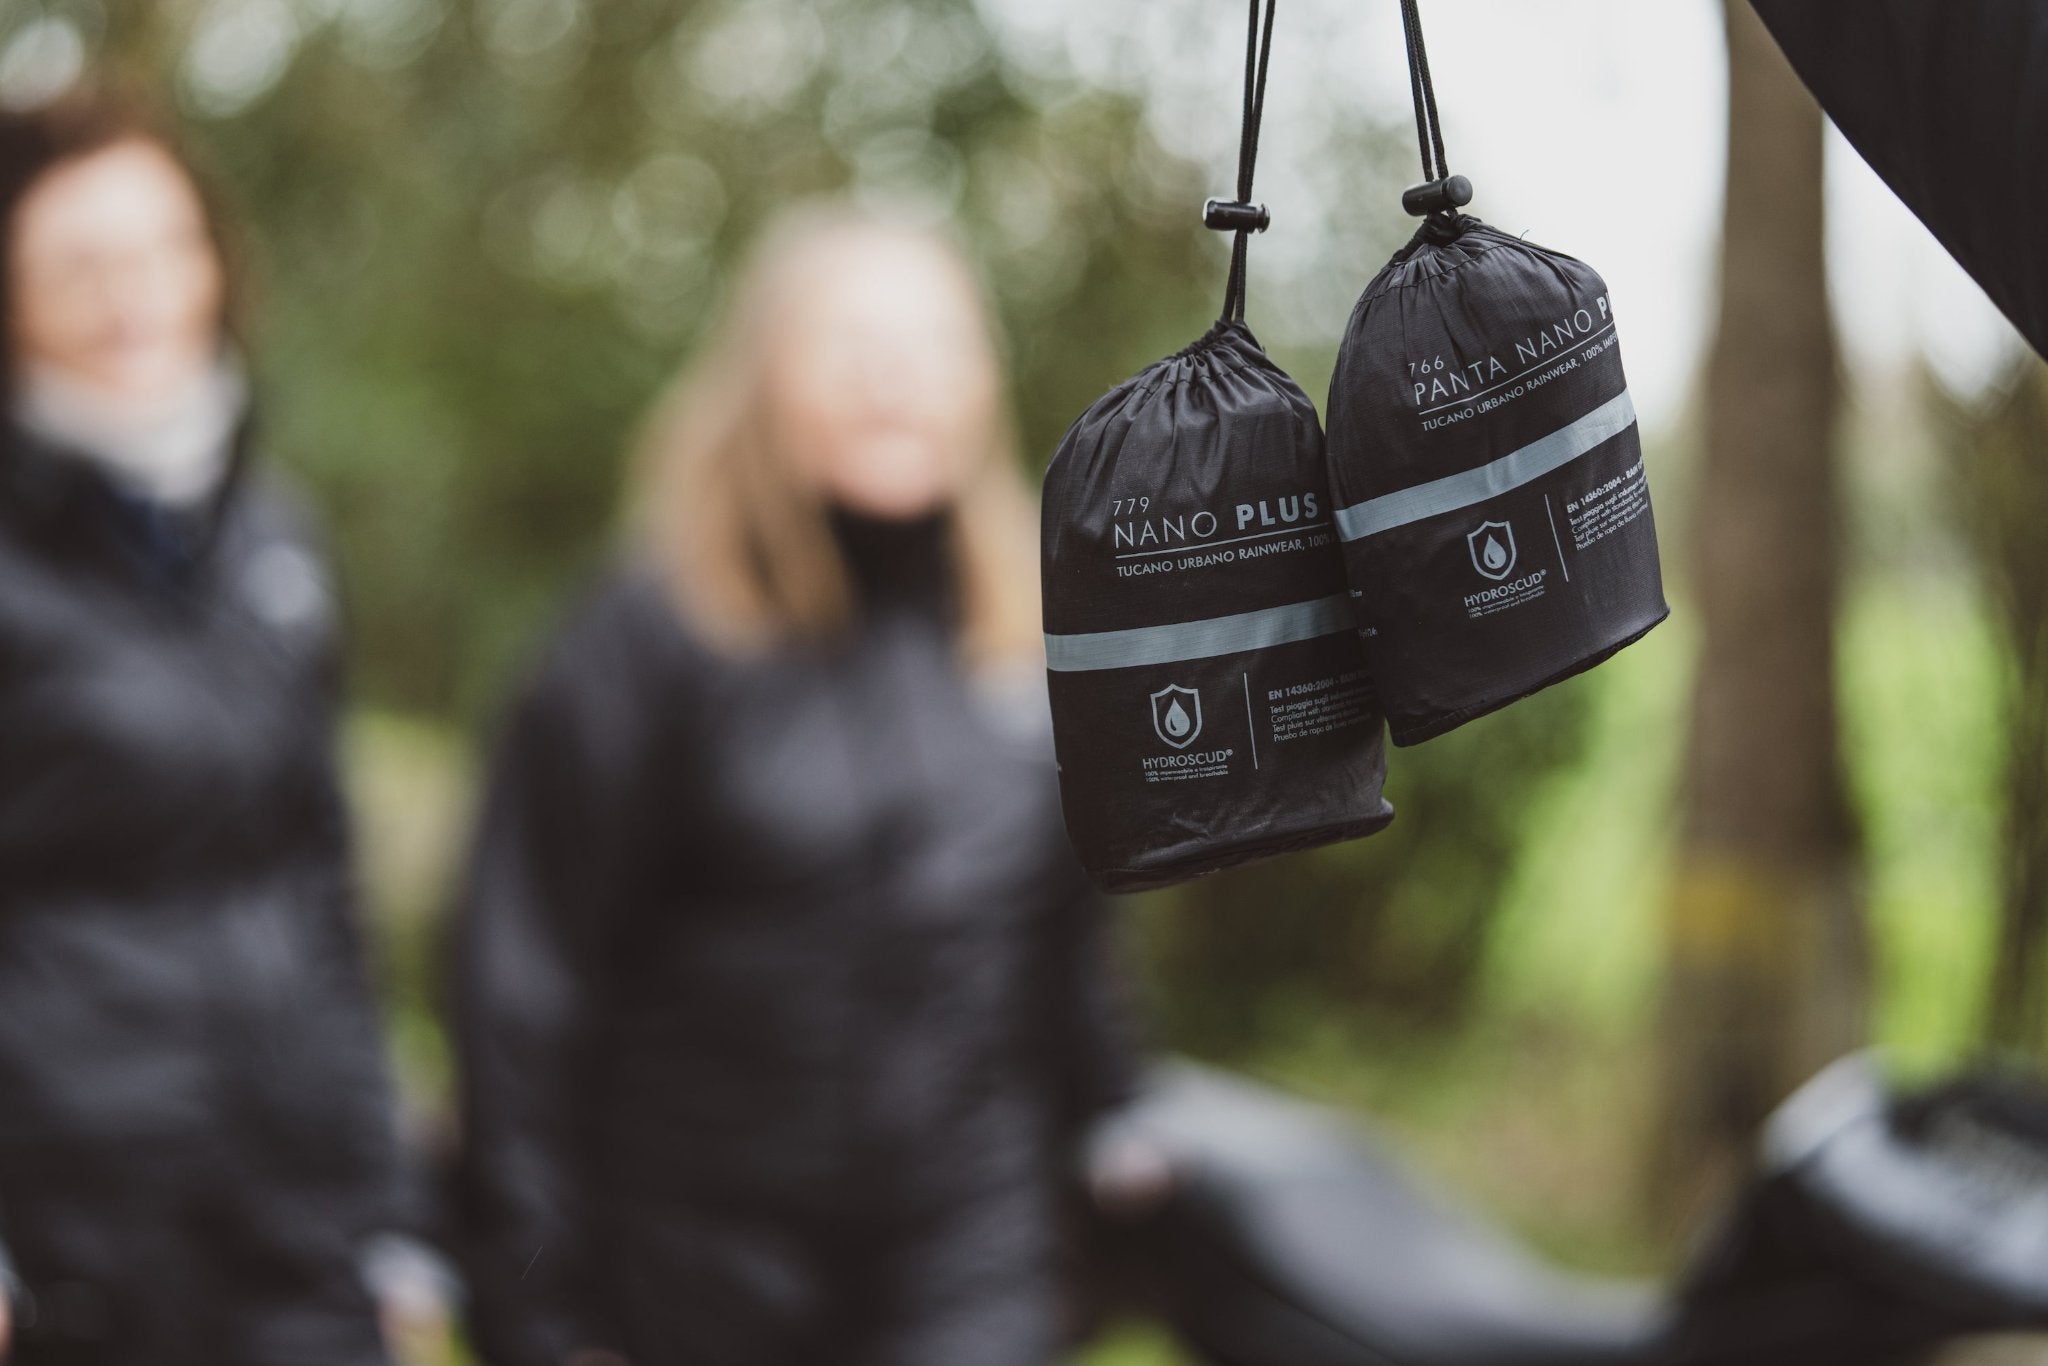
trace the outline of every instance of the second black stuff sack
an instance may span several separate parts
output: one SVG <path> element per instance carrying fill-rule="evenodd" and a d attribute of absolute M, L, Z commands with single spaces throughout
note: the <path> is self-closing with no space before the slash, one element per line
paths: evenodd
<path fill-rule="evenodd" d="M 1640 438 L 1623 369 L 1610 294 L 1600 276 L 1584 263 L 1501 232 L 1457 211 L 1471 187 L 1446 169 L 1414 0 L 1403 0 L 1411 71 L 1426 177 L 1403 200 L 1427 217 L 1421 229 L 1366 288 L 1349 321 L 1331 386 L 1327 415 L 1334 512 L 1373 684 L 1397 746 L 1426 740 L 1593 666 L 1643 635 L 1668 615 Z"/>
<path fill-rule="evenodd" d="M 1071 838 L 1093 880 L 1109 891 L 1154 888 L 1287 851 L 1369 834 L 1385 826 L 1383 721 L 1371 703 L 1331 516 L 1322 432 L 1310 399 L 1264 352 L 1242 319 L 1247 233 L 1264 218 L 1248 199 L 1264 80 L 1259 0 L 1253 0 L 1237 202 L 1210 206 L 1204 221 L 1237 230 L 1223 316 L 1197 343 L 1147 369 L 1098 400 L 1067 432 L 1045 476 L 1041 554 L 1048 674 L 1064 815 Z"/>

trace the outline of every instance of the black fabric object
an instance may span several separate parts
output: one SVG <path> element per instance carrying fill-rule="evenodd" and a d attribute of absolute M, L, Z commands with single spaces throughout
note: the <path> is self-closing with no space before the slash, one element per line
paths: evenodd
<path fill-rule="evenodd" d="M 647 568 L 617 569 L 575 611 L 509 715 L 497 745 L 458 923 L 455 992 L 465 1140 L 453 1201 L 482 1356 L 494 1366 L 557 1366 L 577 1347 L 610 1347 L 639 1362 L 690 1359 L 722 1343 L 733 1361 L 863 1360 L 970 1318 L 992 1333 L 1043 1337 L 1052 1307 L 1041 1256 L 1073 1136 L 1130 1088 L 1137 1052 L 1111 957 L 1108 918 L 1060 830 L 1043 679 L 1028 662 L 1009 672 L 970 672 L 959 656 L 944 527 L 837 520 L 859 611 L 845 638 L 730 653 L 708 645 Z M 819 1339 L 831 1346 L 777 1357 L 774 1344 Z M 1013 1211 L 998 1230 L 979 1219 L 992 1203 Z M 952 1265 L 950 1282 L 930 1278 L 932 1257 Z"/>
<path fill-rule="evenodd" d="M 2038 352 L 2048 356 L 2048 155 L 2048 8 L 2034 0 L 1758 0 L 1754 7 L 1820 104 L 1849 141 L 1986 292 Z"/>
<path fill-rule="evenodd" d="M 1170 1191 L 1142 1220 L 1119 1224 L 1120 1246 L 1145 1271 L 1154 1306 L 1198 1361 L 1244 1366 L 1668 1366 L 1758 1366 L 1747 1357 L 1698 1359 L 1664 1352 L 1662 1303 L 1642 1285 L 1563 1272 L 1537 1258 L 1471 1210 L 1448 1200 L 1349 1116 L 1213 1068 L 1177 1060 L 1151 1070 L 1139 1101 L 1108 1120 L 1103 1142 L 1149 1147 L 1176 1175 Z"/>
<path fill-rule="evenodd" d="M 1052 1235 L 1055 1221 L 1039 1186 L 1014 1186 L 899 1219 L 855 1220 L 797 1211 L 759 1211 L 714 1200 L 621 1210 L 615 1229 L 620 1243 L 608 1254 L 621 1272 L 618 1294 L 629 1329 L 626 1358 L 635 1363 L 715 1363 L 719 1366 L 1051 1366 L 1060 1361 L 1064 1299 Z"/>
<path fill-rule="evenodd" d="M 392 1097 L 359 938 L 334 746 L 339 621 L 323 557 L 294 502 L 259 466 L 240 470 L 214 506 L 177 514 L 119 493 L 93 465 L 0 425 L 0 1233 L 23 1284 L 17 1361 L 120 1366 L 265 1366 L 284 1359 L 367 1365 L 384 1360 L 375 1316 L 356 1264 L 367 1238 L 416 1221 L 397 1146 Z"/>
<path fill-rule="evenodd" d="M 1108 891 L 1155 888 L 1277 854 L 1373 833 L 1389 823 L 1381 719 L 1370 701 L 1330 517 L 1322 431 L 1310 399 L 1263 351 L 1243 320 L 1247 230 L 1237 231 L 1222 319 L 1194 345 L 1149 367 L 1093 404 L 1066 433 L 1044 479 L 1041 567 L 1049 678 L 1066 826 L 1089 874 Z M 1249 203 L 1273 10 L 1252 0 L 1238 202 Z"/>
<path fill-rule="evenodd" d="M 1591 667 L 1640 637 L 1667 615 L 1640 438 L 1623 371 L 1607 286 L 1586 264 L 1450 211 L 1433 214 L 1365 289 L 1347 324 L 1328 398 L 1329 464 L 1333 510 L 1373 688 L 1397 745 L 1417 744 Z M 1415 5 L 1403 5 L 1425 177 L 1448 178 Z"/>

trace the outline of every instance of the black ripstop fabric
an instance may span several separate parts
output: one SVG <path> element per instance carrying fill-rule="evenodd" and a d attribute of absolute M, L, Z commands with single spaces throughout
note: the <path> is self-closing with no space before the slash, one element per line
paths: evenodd
<path fill-rule="evenodd" d="M 1049 682 L 1066 827 L 1091 877 L 1109 891 L 1158 887 L 1290 850 L 1369 834 L 1388 824 L 1382 720 L 1370 701 L 1330 514 L 1323 435 L 1311 400 L 1265 353 L 1243 320 L 1246 232 L 1238 231 L 1222 318 L 1195 344 L 1149 367 L 1096 402 L 1067 432 L 1045 477 L 1041 552 Z M 1249 202 L 1273 6 L 1252 0 L 1238 201 Z"/>
<path fill-rule="evenodd" d="M 1754 6 L 1798 73 L 1848 140 L 1979 284 L 2038 352 L 2048 356 L 2048 242 L 2041 226 L 2048 218 L 2048 122 L 2048 7 L 2037 0 L 1760 0 Z"/>
<path fill-rule="evenodd" d="M 1434 213 L 1362 293 L 1347 326 L 1328 398 L 1329 462 L 1333 510 L 1373 688 L 1398 746 L 1424 741 L 1591 667 L 1640 637 L 1667 615 L 1648 488 L 1607 286 L 1591 267 L 1452 211 Z M 1412 0 L 1403 6 L 1425 176 L 1448 177 L 1420 29 Z"/>

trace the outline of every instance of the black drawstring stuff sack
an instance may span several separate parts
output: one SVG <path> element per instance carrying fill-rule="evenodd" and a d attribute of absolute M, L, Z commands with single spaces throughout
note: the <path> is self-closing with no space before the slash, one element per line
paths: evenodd
<path fill-rule="evenodd" d="M 1273 10 L 1252 0 L 1237 201 L 1205 206 L 1205 224 L 1236 231 L 1223 315 L 1203 338 L 1106 394 L 1069 428 L 1045 476 L 1042 531 L 1042 583 L 1050 692 L 1066 825 L 1090 876 L 1112 892 L 1153 888 L 1283 852 L 1372 833 L 1385 826 L 1383 723 L 1370 701 L 1330 512 L 1322 433 L 1311 400 L 1262 350 L 1243 320 L 1247 237 L 1267 220 L 1250 199 Z"/>
<path fill-rule="evenodd" d="M 1348 323 L 1332 382 L 1328 409 L 1330 466 L 1336 521 L 1372 681 L 1397 745 L 1417 744 L 1589 668 L 1644 635 L 1667 615 L 1640 438 L 1625 380 L 1607 286 L 1588 265 L 1493 229 L 1457 210 L 1472 198 L 1468 180 L 1448 173 L 1415 0 L 1403 0 L 1403 16 L 1425 181 L 1404 193 L 1403 206 L 1426 221 L 1365 290 Z"/>

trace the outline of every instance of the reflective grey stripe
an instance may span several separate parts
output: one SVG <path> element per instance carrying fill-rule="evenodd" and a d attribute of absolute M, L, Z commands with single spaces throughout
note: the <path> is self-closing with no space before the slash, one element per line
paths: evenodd
<path fill-rule="evenodd" d="M 1434 516 L 1467 507 L 1511 490 L 1559 468 L 1629 428 L 1637 419 L 1627 390 L 1571 424 L 1483 466 L 1366 501 L 1336 511 L 1335 520 L 1341 539 L 1354 541 Z"/>
<path fill-rule="evenodd" d="M 1357 629 L 1347 593 L 1324 598 L 1224 617 L 1108 632 L 1045 636 L 1047 661 L 1050 670 L 1065 672 L 1148 666 L 1265 648 Z"/>

